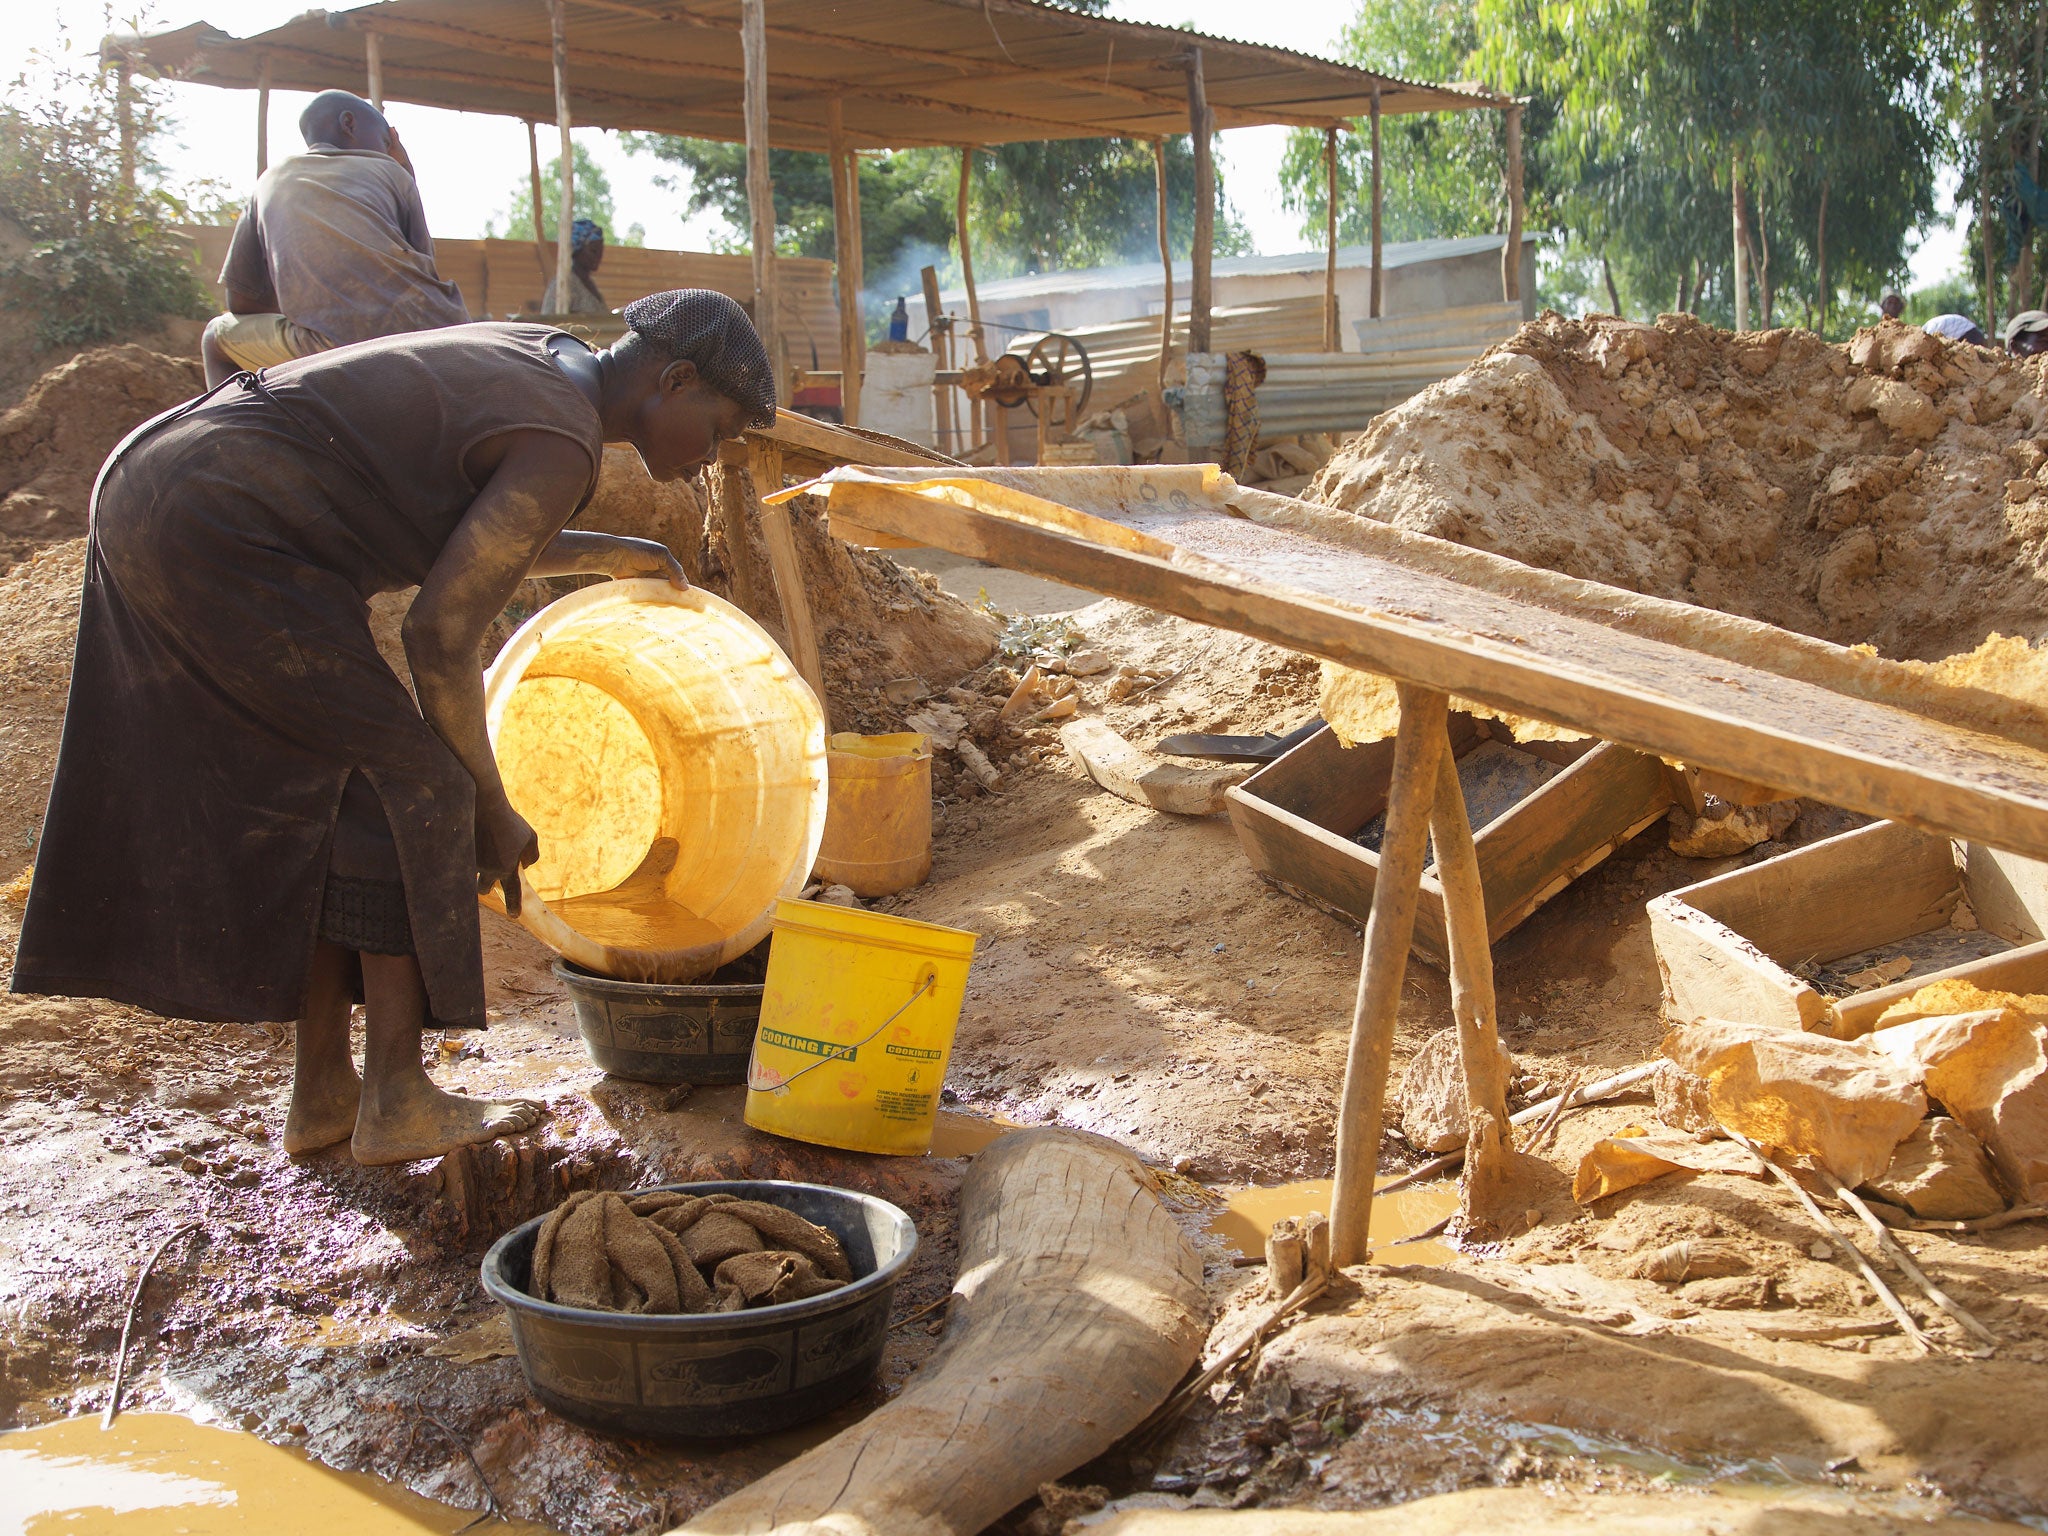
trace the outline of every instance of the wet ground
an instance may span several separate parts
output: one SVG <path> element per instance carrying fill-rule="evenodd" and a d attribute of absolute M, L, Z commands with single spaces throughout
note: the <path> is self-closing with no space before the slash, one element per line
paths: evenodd
<path fill-rule="evenodd" d="M 481 1506 L 480 1475 L 511 1514 L 561 1532 L 625 1534 L 682 1519 L 896 1392 L 931 1356 L 954 1269 L 954 1201 L 970 1155 L 1004 1120 L 1072 1125 L 1117 1137 L 1161 1169 L 1170 1204 L 1204 1257 L 1225 1341 L 1267 1293 L 1253 1254 L 1260 1222 L 1325 1201 L 1313 1182 L 1224 1209 L 1224 1189 L 1324 1179 L 1360 941 L 1356 928 L 1259 882 L 1224 822 L 1155 815 L 1095 790 L 1044 740 L 1018 741 L 1004 792 L 941 806 L 932 881 L 883 907 L 980 932 L 937 1157 L 890 1159 L 809 1148 L 746 1129 L 737 1088 L 678 1093 L 604 1078 L 587 1060 L 544 950 L 487 916 L 493 1027 L 434 1069 L 451 1087 L 542 1098 L 551 1115 L 536 1135 L 405 1169 L 362 1170 L 341 1150 L 293 1163 L 277 1149 L 292 1059 L 289 1030 L 169 1021 L 102 1003 L 0 998 L 0 1427 L 45 1424 L 101 1408 L 140 1257 L 187 1220 L 202 1229 L 171 1244 L 138 1310 L 129 1405 L 184 1413 L 467 1511 Z M 1729 1175 L 1666 1179 L 1582 1210 L 1569 1199 L 1569 1173 L 1592 1140 L 1650 1116 L 1643 1098 L 1569 1116 L 1547 1152 L 1526 1236 L 1459 1256 L 1393 1247 L 1245 1365 L 1119 1492 L 1170 1502 L 1363 1507 L 1480 1485 L 1553 1496 L 1791 1490 L 1858 1518 L 1962 1510 L 2048 1522 L 2048 1448 L 2034 1428 L 2048 1375 L 2048 1244 L 2032 1226 L 1972 1239 L 1913 1237 L 1920 1258 L 2002 1337 L 1994 1359 L 1914 1358 L 1846 1268 L 1822 1257 L 1779 1190 Z M 487 1241 L 577 1189 L 735 1175 L 808 1179 L 870 1190 L 912 1212 L 922 1246 L 897 1295 L 883 1376 L 867 1396 L 806 1431 L 743 1444 L 671 1448 L 586 1434 L 531 1399 L 476 1270 Z M 1652 827 L 1496 946 L 1501 1022 L 1529 1095 L 1652 1056 L 1661 1033 L 1644 900 L 1735 865 L 1677 859 Z M 1181 664 L 1181 679 L 1110 714 L 1134 740 L 1168 729 L 1285 729 L 1313 710 L 1312 675 L 1275 654 L 1176 626 L 1102 616 L 1089 635 L 1123 662 Z M 1661 1286 L 1624 1275 L 1631 1254 L 1708 1232 L 1741 1237 L 1758 1256 L 1754 1286 Z M 1444 977 L 1418 962 L 1403 994 L 1401 1057 L 1450 1020 Z M 1787 837 L 1805 841 L 1849 822 L 1814 808 Z M 9 961 L 18 908 L 0 903 L 0 962 Z M 1382 1166 L 1413 1161 L 1390 1136 Z"/>

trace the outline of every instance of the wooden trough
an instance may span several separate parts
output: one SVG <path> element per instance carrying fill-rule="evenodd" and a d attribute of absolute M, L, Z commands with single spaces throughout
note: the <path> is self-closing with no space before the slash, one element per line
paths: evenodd
<path fill-rule="evenodd" d="M 1819 1031 L 1846 1038 L 1867 1033 L 1884 1009 L 1935 979 L 1961 978 L 1993 990 L 2048 992 L 2048 865 L 1892 822 L 1880 822 L 1664 895 L 1649 903 L 1653 943 L 1663 981 L 1667 1016 L 1681 1023 L 1711 1017 Z M 1869 978 L 1904 959 L 1912 970 L 1887 982 Z M 1968 915 L 1960 927 L 1953 922 L 1965 901 Z"/>
<path fill-rule="evenodd" d="M 1448 727 L 1475 838 L 1490 942 L 1497 941 L 1574 880 L 1604 860 L 1619 844 L 1662 817 L 1672 802 L 1672 788 L 1660 759 L 1610 743 L 1517 741 L 1506 725 L 1453 712 Z M 1345 749 L 1328 726 L 1226 793 L 1228 811 L 1246 855 L 1261 874 L 1363 924 L 1369 914 L 1381 868 L 1380 846 L 1392 777 L 1395 743 L 1391 740 Z M 1444 895 L 1434 862 L 1423 873 L 1412 950 L 1440 967 L 1448 965 Z"/>

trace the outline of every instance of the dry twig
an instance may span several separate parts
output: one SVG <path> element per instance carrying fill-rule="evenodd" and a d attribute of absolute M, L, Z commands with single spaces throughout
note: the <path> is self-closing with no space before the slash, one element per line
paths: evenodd
<path fill-rule="evenodd" d="M 1582 1107 L 1619 1094 L 1648 1079 L 1657 1070 L 1658 1062 L 1648 1062 L 1575 1090 L 1575 1107 Z M 1458 1169 L 1464 1161 L 1465 1151 L 1461 1148 L 1436 1158 L 1377 1188 L 1374 1194 L 1385 1195 Z M 1563 1094 L 1532 1104 L 1510 1116 L 1510 1126 L 1523 1126 L 1541 1120 L 1547 1115 L 1563 1113 Z"/>
<path fill-rule="evenodd" d="M 101 1422 L 102 1430 L 109 1429 L 119 1410 L 134 1323 L 144 1289 L 156 1264 L 171 1244 L 184 1235 L 202 1227 L 202 1222 L 192 1221 L 181 1225 L 159 1243 L 142 1267 L 125 1314 L 111 1391 Z"/>
<path fill-rule="evenodd" d="M 1569 1076 L 1561 1093 L 1555 1098 L 1554 1107 L 1520 1150 L 1525 1154 L 1532 1155 L 1538 1151 L 1553 1132 L 1564 1112 L 1575 1103 L 1583 1073 L 1575 1068 Z"/>
<path fill-rule="evenodd" d="M 890 1323 L 885 1331 L 892 1331 L 906 1326 L 946 1307 L 952 1299 L 952 1292 Z"/>
<path fill-rule="evenodd" d="M 1837 1197 L 1860 1217 L 1885 1255 L 1922 1290 L 1935 1305 L 1990 1349 L 1996 1347 L 1997 1339 L 1981 1321 L 1945 1293 L 1920 1267 L 1859 1196 L 1823 1167 L 1821 1171 Z"/>
<path fill-rule="evenodd" d="M 1784 1169 L 1770 1159 L 1756 1143 L 1738 1132 L 1728 1130 L 1727 1135 L 1751 1152 L 1771 1175 L 1794 1195 L 1814 1225 L 1853 1263 L 1920 1353 L 1930 1353 L 1934 1350 L 1931 1338 L 1906 1309 L 1897 1295 L 1875 1270 L 1861 1251 L 1829 1218 L 1808 1192 Z"/>
<path fill-rule="evenodd" d="M 494 1518 L 500 1521 L 507 1520 L 492 1487 L 473 1453 L 465 1441 L 446 1423 L 431 1413 L 424 1417 L 453 1445 L 461 1452 L 470 1465 L 483 1491 L 486 1501 L 485 1509 L 472 1520 L 458 1529 L 456 1536 Z"/>
<path fill-rule="evenodd" d="M 1205 1392 L 1283 1320 L 1319 1297 L 1329 1288 L 1329 1274 L 1325 1273 L 1309 1276 L 1291 1294 L 1263 1312 L 1245 1332 L 1198 1375 L 1178 1389 L 1126 1438 L 1129 1445 L 1142 1445 L 1155 1438 L 1178 1419 Z"/>
<path fill-rule="evenodd" d="M 1913 1231 L 1958 1234 L 1980 1234 L 2033 1220 L 2048 1218 L 2048 1205 L 2022 1205 L 1982 1218 L 1951 1220 L 1917 1218 L 1904 1208 L 1867 1198 L 1864 1203 L 1889 1227 Z"/>

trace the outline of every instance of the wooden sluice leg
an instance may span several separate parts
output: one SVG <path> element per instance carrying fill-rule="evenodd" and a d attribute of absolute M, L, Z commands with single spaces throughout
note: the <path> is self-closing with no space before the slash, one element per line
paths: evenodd
<path fill-rule="evenodd" d="M 1501 1197 L 1511 1179 L 1513 1154 L 1508 1140 L 1507 1086 L 1500 1053 L 1487 917 L 1476 850 L 1453 755 L 1447 749 L 1439 755 L 1431 827 L 1435 848 L 1437 878 L 1444 895 L 1452 1001 L 1466 1088 L 1468 1137 L 1463 1194 L 1458 1222 L 1461 1231 L 1498 1219 Z"/>
<path fill-rule="evenodd" d="M 1440 692 L 1400 683 L 1397 688 L 1400 716 L 1379 869 L 1365 931 L 1364 951 L 1337 1127 L 1332 1223 L 1332 1263 L 1340 1267 L 1367 1261 L 1373 1189 L 1400 994 L 1413 933 L 1428 835 L 1437 789 L 1439 760 L 1447 754 L 1447 696 Z"/>

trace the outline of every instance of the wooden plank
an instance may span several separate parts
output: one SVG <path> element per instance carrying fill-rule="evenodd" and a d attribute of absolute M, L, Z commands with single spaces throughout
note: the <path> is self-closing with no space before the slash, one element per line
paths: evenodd
<path fill-rule="evenodd" d="M 857 525 L 918 538 L 973 557 L 1559 723 L 1645 751 L 1792 790 L 1837 805 L 2040 858 L 2048 857 L 2048 717 L 2010 700 L 1993 735 L 1970 691 L 1939 686 L 1892 663 L 1758 623 L 1577 580 L 1344 514 L 1236 486 L 1207 467 L 1172 469 L 1045 469 L 918 477 L 906 471 L 842 470 L 815 486 Z"/>
<path fill-rule="evenodd" d="M 1098 1457 L 1145 1419 L 1196 1362 L 1209 1325 L 1201 1262 L 1156 1196 L 1156 1183 L 1127 1152 L 1100 1137 L 1044 1129 L 1011 1132 L 976 1157 L 960 1195 L 958 1274 L 940 1352 L 900 1393 L 845 1430 L 692 1518 L 682 1530 L 730 1536 L 799 1531 L 967 1536 L 984 1529 L 1049 1482 Z"/>
<path fill-rule="evenodd" d="M 744 435 L 749 443 L 757 442 L 835 465 L 861 465 L 895 467 L 926 467 L 954 462 L 936 451 L 883 434 L 851 430 L 786 410 L 778 410 L 774 426 L 748 430 Z"/>
<path fill-rule="evenodd" d="M 1652 943 L 1663 984 L 1665 1014 L 1673 1022 L 1695 1022 L 1707 1018 L 1720 1018 L 1791 1030 L 1818 1029 L 1828 1014 L 1827 1000 L 1810 986 L 1789 974 L 1734 930 L 1668 894 L 1648 903 Z"/>
<path fill-rule="evenodd" d="M 1168 761 L 1134 746 L 1097 717 L 1068 722 L 1060 731 L 1061 743 L 1075 764 L 1098 786 L 1128 802 L 1179 815 L 1207 817 L 1225 809 L 1224 794 L 1252 771 L 1245 765 L 1190 765 Z"/>
<path fill-rule="evenodd" d="M 1886 822 L 1864 827 L 1670 893 L 1702 913 L 1736 931 L 1774 961 L 1788 967 L 1811 961 L 1823 963 L 1944 925 L 1960 893 L 1959 876 L 1949 841 L 1908 826 Z"/>
<path fill-rule="evenodd" d="M 1617 846 L 1663 816 L 1670 803 L 1670 791 L 1659 759 L 1603 742 L 1522 801 L 1511 812 L 1480 831 L 1475 842 L 1484 878 L 1488 934 L 1496 942 L 1572 881 L 1607 858 Z"/>
<path fill-rule="evenodd" d="M 2048 865 L 1970 843 L 1963 850 L 1963 888 L 1978 922 L 1989 931 L 2020 944 L 2048 937 Z"/>
<path fill-rule="evenodd" d="M 758 445 L 753 450 L 750 469 L 760 509 L 761 524 L 777 601 L 782 613 L 791 659 L 800 675 L 811 688 L 826 719 L 827 734 L 831 731 L 830 712 L 821 664 L 814 616 L 810 605 L 787 503 L 767 500 L 783 486 L 782 454 L 772 446 Z"/>
<path fill-rule="evenodd" d="M 2038 941 L 2019 948 L 1938 971 L 1908 977 L 1884 987 L 1867 990 L 1835 1002 L 1830 1018 L 1820 1027 L 1840 1038 L 1855 1038 L 1875 1028 L 1882 1012 L 1933 982 L 1960 979 L 1987 990 L 2031 994 L 2048 993 L 2048 941 Z"/>

